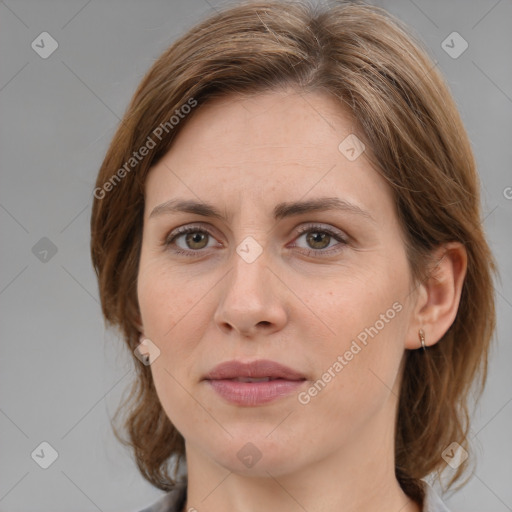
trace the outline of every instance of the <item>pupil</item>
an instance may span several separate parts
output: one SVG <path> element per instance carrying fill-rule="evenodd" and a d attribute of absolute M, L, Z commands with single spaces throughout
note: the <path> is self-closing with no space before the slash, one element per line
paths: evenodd
<path fill-rule="evenodd" d="M 308 242 L 315 248 L 324 248 L 328 246 L 330 236 L 326 233 L 316 232 L 314 232 L 309 234 L 308 238 Z"/>
<path fill-rule="evenodd" d="M 202 244 L 200 243 L 205 241 L 206 239 L 206 234 L 197 232 L 196 233 L 188 234 L 186 238 L 187 243 L 192 246 L 192 248 L 202 248 L 204 247 L 204 243 Z M 199 244 L 201 245 L 199 247 L 195 247 L 194 244 Z"/>

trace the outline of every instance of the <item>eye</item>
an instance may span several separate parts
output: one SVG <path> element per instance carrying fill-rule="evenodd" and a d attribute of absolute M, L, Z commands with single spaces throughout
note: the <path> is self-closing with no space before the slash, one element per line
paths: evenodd
<path fill-rule="evenodd" d="M 323 256 L 332 255 L 340 251 L 348 242 L 343 233 L 336 230 L 319 225 L 308 225 L 299 228 L 299 236 L 295 239 L 295 243 L 303 237 L 307 246 L 295 245 L 291 246 L 300 249 L 300 252 L 309 256 Z M 180 255 L 193 257 L 198 256 L 207 249 L 215 246 L 209 243 L 213 240 L 213 234 L 207 229 L 203 227 L 188 225 L 176 229 L 170 233 L 164 242 L 165 247 Z"/>
<path fill-rule="evenodd" d="M 347 244 L 347 240 L 343 234 L 333 229 L 317 225 L 299 227 L 300 235 L 296 240 L 303 238 L 308 246 L 304 247 L 296 246 L 301 249 L 304 254 L 316 256 L 317 255 L 330 255 L 338 252 Z M 334 250 L 330 249 L 333 247 L 338 247 Z"/>
<path fill-rule="evenodd" d="M 172 231 L 163 244 L 178 254 L 188 256 L 194 256 L 202 250 L 213 246 L 208 244 L 214 236 L 208 231 L 208 230 L 202 227 L 200 228 L 196 226 L 184 226 Z"/>

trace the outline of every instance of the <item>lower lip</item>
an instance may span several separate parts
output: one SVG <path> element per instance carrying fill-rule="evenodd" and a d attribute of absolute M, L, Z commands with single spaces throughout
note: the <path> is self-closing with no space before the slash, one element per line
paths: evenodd
<path fill-rule="evenodd" d="M 207 381 L 217 393 L 229 402 L 237 405 L 254 406 L 267 403 L 290 394 L 297 391 L 298 388 L 304 384 L 305 380 L 297 381 L 293 381 L 280 379 L 270 381 L 254 382 L 242 382 L 231 380 L 209 380 Z"/>

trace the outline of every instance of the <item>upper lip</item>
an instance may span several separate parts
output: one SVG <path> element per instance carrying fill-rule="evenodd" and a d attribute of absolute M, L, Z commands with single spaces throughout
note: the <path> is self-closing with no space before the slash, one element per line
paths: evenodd
<path fill-rule="evenodd" d="M 220 364 L 214 367 L 204 378 L 206 380 L 212 380 L 233 379 L 239 377 L 262 378 L 266 377 L 286 379 L 287 380 L 305 380 L 305 376 L 297 371 L 278 363 L 270 360 L 259 360 L 247 363 L 236 360 L 232 360 Z"/>

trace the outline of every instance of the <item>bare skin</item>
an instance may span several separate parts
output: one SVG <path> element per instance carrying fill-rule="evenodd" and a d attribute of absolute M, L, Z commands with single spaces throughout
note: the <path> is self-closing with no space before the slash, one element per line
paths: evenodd
<path fill-rule="evenodd" d="M 143 239 L 138 280 L 142 332 L 161 350 L 151 367 L 158 396 L 167 415 L 185 439 L 188 470 L 188 495 L 185 510 L 216 512 L 234 511 L 343 512 L 383 511 L 418 512 L 422 509 L 403 492 L 394 474 L 394 425 L 404 351 L 419 349 L 418 329 L 424 329 L 428 346 L 437 343 L 455 319 L 467 263 L 465 249 L 455 242 L 439 250 L 446 253 L 429 279 L 417 285 L 412 281 L 391 192 L 383 178 L 370 165 L 364 153 L 352 162 L 337 147 L 355 129 L 353 122 L 332 99 L 319 93 L 299 94 L 290 90 L 216 100 L 200 108 L 183 128 L 168 154 L 152 169 L 147 179 Z M 234 358 L 245 362 L 268 358 L 301 372 L 307 379 L 298 391 L 256 407 L 234 405 L 215 392 L 202 377 L 216 365 Z M 323 197 L 336 197 L 365 211 L 320 209 L 275 220 L 273 210 L 278 203 L 310 200 Z M 216 207 L 226 219 L 185 212 L 152 213 L 156 206 L 176 198 L 206 202 Z M 261 458 L 250 468 L 239 457 L 251 442 Z M 262 253 L 251 263 L 235 250 L 248 236 L 256 242 L 240 246 L 253 256 L 259 245 Z M 194 226 L 197 232 L 171 239 L 177 226 Z M 373 326 L 376 332 L 363 345 L 361 333 Z M 328 380 L 319 392 L 309 391 L 318 379 Z M 339 372 L 332 367 L 340 355 L 344 362 Z"/>

